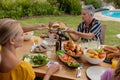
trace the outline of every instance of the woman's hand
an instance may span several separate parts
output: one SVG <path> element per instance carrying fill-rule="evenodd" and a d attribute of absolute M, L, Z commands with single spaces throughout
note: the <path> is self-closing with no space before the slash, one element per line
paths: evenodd
<path fill-rule="evenodd" d="M 54 64 L 50 65 L 50 66 L 47 71 L 46 75 L 45 75 L 43 80 L 49 80 L 50 76 L 59 70 L 60 70 L 60 67 L 62 67 L 58 64 Z"/>
<path fill-rule="evenodd" d="M 50 65 L 50 68 L 49 66 L 48 70 L 46 74 L 52 75 L 52 74 L 56 72 L 60 69 L 60 65 L 58 64 L 52 64 L 54 65 Z"/>
<path fill-rule="evenodd" d="M 41 30 L 48 29 L 48 27 L 46 25 L 42 24 L 35 26 L 36 30 Z"/>

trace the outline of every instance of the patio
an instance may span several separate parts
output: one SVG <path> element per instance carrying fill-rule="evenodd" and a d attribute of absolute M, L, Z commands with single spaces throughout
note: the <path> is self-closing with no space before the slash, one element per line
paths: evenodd
<path fill-rule="evenodd" d="M 120 22 L 120 18 L 114 18 L 102 15 L 101 12 L 96 12 L 94 16 L 96 19 L 103 21 L 115 21 Z"/>

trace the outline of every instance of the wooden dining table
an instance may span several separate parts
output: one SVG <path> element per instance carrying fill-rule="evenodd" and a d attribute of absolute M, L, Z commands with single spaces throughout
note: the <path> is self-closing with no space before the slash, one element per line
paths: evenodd
<path fill-rule="evenodd" d="M 86 74 L 86 71 L 88 67 L 93 66 L 102 66 L 108 68 L 112 67 L 111 66 L 110 64 L 103 62 L 99 64 L 95 65 L 89 63 L 81 57 L 77 59 L 77 61 L 84 64 L 83 66 L 82 73 L 80 78 L 76 78 L 77 69 L 75 68 L 71 68 L 67 66 L 63 63 L 61 62 L 57 56 L 55 50 L 52 54 L 52 57 L 48 60 L 51 61 L 58 62 L 62 67 L 59 71 L 55 73 L 51 76 L 51 80 L 89 80 L 89 79 Z M 23 46 L 17 49 L 17 56 L 20 60 L 24 55 L 29 54 L 35 54 L 30 52 L 30 51 L 33 44 L 33 41 L 31 40 L 27 40 L 29 41 L 24 41 Z M 48 68 L 45 64 L 44 66 L 42 66 L 34 68 L 33 69 L 36 75 L 36 76 L 41 77 L 43 77 L 45 74 Z M 42 53 L 40 53 L 46 55 L 46 52 Z"/>

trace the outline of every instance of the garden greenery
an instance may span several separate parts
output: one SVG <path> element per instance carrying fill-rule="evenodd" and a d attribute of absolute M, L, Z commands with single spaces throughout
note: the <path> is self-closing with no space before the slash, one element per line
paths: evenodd
<path fill-rule="evenodd" d="M 77 15 L 81 14 L 81 5 L 80 0 L 0 0 L 0 18 L 17 18 L 32 16 L 48 15 L 60 15 L 64 13 L 70 14 Z"/>
<path fill-rule="evenodd" d="M 70 14 L 77 15 L 81 14 L 81 1 L 79 0 L 46 0 L 52 5 L 54 5 L 58 7 L 60 11 L 61 10 L 64 11 L 66 13 Z"/>
<path fill-rule="evenodd" d="M 96 9 L 101 7 L 102 5 L 102 4 L 101 0 L 84 0 L 85 5 L 93 5 Z"/>
<path fill-rule="evenodd" d="M 0 0 L 0 18 L 6 18 L 4 17 L 15 18 L 19 18 L 28 16 L 32 16 L 45 15 L 59 15 L 61 13 L 58 9 L 58 8 L 52 5 L 51 5 L 46 1 L 42 2 L 44 1 L 38 0 L 33 0 L 35 1 L 31 0 Z"/>
<path fill-rule="evenodd" d="M 114 3 L 116 7 L 120 8 L 120 0 L 104 0 L 108 3 Z"/>

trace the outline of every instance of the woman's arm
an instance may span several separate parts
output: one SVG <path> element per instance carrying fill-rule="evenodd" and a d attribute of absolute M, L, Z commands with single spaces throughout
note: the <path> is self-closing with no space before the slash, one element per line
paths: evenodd
<path fill-rule="evenodd" d="M 44 25 L 37 25 L 35 26 L 31 26 L 33 27 L 27 26 L 23 26 L 22 28 L 24 32 L 32 31 L 37 30 L 42 30 L 47 29 L 49 28 Z"/>
<path fill-rule="evenodd" d="M 56 72 L 60 69 L 60 65 L 58 64 L 55 64 L 51 65 L 48 69 L 48 71 L 47 71 L 45 76 L 44 76 L 43 80 L 49 80 L 52 74 Z"/>

